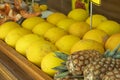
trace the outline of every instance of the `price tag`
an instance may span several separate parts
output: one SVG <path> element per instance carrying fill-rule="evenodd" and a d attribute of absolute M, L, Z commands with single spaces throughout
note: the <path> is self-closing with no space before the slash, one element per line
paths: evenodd
<path fill-rule="evenodd" d="M 101 0 L 93 0 L 91 1 L 97 5 L 100 5 L 101 4 Z"/>

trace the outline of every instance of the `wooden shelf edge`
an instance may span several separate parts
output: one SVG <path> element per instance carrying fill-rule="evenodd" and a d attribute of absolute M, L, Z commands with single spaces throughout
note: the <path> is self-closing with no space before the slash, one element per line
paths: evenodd
<path fill-rule="evenodd" d="M 30 62 L 23 56 L 20 54 L 14 49 L 8 45 L 2 40 L 0 40 L 0 50 L 12 60 L 17 64 L 19 65 L 17 66 L 19 66 L 26 72 L 31 76 L 32 76 L 36 79 L 34 80 L 53 80 L 53 79 L 42 71 L 39 69 L 41 68 L 39 68 Z"/>

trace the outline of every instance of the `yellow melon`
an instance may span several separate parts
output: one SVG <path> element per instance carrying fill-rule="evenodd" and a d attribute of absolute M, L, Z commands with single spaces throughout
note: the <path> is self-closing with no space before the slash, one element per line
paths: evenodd
<path fill-rule="evenodd" d="M 108 38 L 109 37 L 107 33 L 102 30 L 97 29 L 93 29 L 85 33 L 85 36 L 84 34 L 83 39 L 89 39 L 94 40 L 104 45 L 104 44 Z"/>
<path fill-rule="evenodd" d="M 58 40 L 55 44 L 59 50 L 65 53 L 68 53 L 69 55 L 71 47 L 80 40 L 80 38 L 76 36 L 72 35 L 66 35 L 64 36 Z"/>
<path fill-rule="evenodd" d="M 63 29 L 56 27 L 52 28 L 50 28 L 44 35 L 45 38 L 53 43 L 54 43 L 58 40 L 63 36 L 67 34 L 68 33 L 63 30 Z"/>
<path fill-rule="evenodd" d="M 85 33 L 90 30 L 90 28 L 89 24 L 88 24 L 85 22 L 76 22 L 72 24 L 69 28 L 68 32 L 71 34 L 79 37 L 82 38 Z"/>
<path fill-rule="evenodd" d="M 73 19 L 77 21 L 85 21 L 87 18 L 89 14 L 88 13 L 86 10 L 82 9 L 78 8 L 80 9 L 75 9 L 71 10 L 68 14 L 68 17 Z"/>
<path fill-rule="evenodd" d="M 71 49 L 71 53 L 72 53 L 76 51 L 84 50 L 88 50 L 91 49 L 99 51 L 100 53 L 104 53 L 104 49 L 103 45 L 99 43 L 96 41 L 88 39 L 84 39 L 86 40 L 81 40 L 74 45 L 73 46 Z"/>
<path fill-rule="evenodd" d="M 115 34 L 109 37 L 105 44 L 105 49 L 108 49 L 113 50 L 116 46 L 120 44 L 120 33 L 116 33 L 118 34 Z M 120 49 L 119 48 L 119 50 L 120 50 Z"/>
<path fill-rule="evenodd" d="M 56 12 L 51 14 L 47 17 L 47 21 L 51 23 L 56 25 L 60 20 L 67 18 L 67 16 L 62 13 L 58 12 Z"/>
<path fill-rule="evenodd" d="M 104 31 L 109 35 L 111 36 L 112 35 L 118 33 L 120 33 L 120 27 L 119 23 L 116 22 L 111 20 L 106 20 L 108 21 L 105 21 L 98 25 L 96 28 Z"/>

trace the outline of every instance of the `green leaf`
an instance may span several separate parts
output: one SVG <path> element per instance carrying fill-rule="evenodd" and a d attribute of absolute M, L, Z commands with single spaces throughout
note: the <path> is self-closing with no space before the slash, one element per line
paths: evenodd
<path fill-rule="evenodd" d="M 120 59 L 120 54 L 116 55 L 114 55 L 113 58 L 118 59 Z"/>
<path fill-rule="evenodd" d="M 104 55 L 102 56 L 107 57 L 110 52 L 110 49 L 107 49 L 104 54 Z"/>
<path fill-rule="evenodd" d="M 66 54 L 61 52 L 54 52 L 57 57 L 65 61 L 67 61 L 67 57 L 70 56 Z"/>
<path fill-rule="evenodd" d="M 117 52 L 120 47 L 120 43 L 118 46 L 114 48 L 114 50 L 108 53 L 108 57 L 114 57 L 112 56 L 117 55 Z"/>
<path fill-rule="evenodd" d="M 66 72 L 64 72 L 59 74 L 54 77 L 56 78 L 62 78 L 66 77 L 69 73 L 68 71 Z"/>
<path fill-rule="evenodd" d="M 67 61 L 60 63 L 65 66 L 66 66 L 66 62 Z"/>
<path fill-rule="evenodd" d="M 117 52 L 120 47 L 120 44 L 118 44 L 114 49 L 114 50 L 112 51 Z"/>
<path fill-rule="evenodd" d="M 67 71 L 67 70 L 66 66 L 56 66 L 58 67 L 54 67 L 53 69 L 59 71 Z"/>

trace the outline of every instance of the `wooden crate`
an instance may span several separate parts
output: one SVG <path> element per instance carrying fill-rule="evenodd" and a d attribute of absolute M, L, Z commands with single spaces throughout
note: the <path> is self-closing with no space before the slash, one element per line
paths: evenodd
<path fill-rule="evenodd" d="M 41 69 L 30 62 L 23 56 L 19 54 L 16 50 L 8 45 L 2 40 L 0 40 L 0 51 L 6 55 L 12 60 L 23 70 L 29 75 L 34 79 L 32 80 L 53 80 L 51 77 L 44 73 Z M 4 71 L 4 69 L 6 68 L 2 67 Z M 9 76 L 14 76 L 12 74 Z M 5 69 L 4 73 L 6 71 Z"/>

